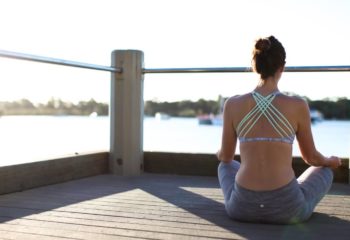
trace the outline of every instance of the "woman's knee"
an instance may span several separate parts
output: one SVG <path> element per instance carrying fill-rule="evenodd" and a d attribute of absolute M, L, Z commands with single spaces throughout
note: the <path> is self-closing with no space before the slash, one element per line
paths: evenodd
<path fill-rule="evenodd" d="M 331 168 L 327 167 L 320 167 L 322 168 L 318 169 L 320 171 L 320 175 L 322 175 L 322 177 L 324 180 L 326 184 L 327 185 L 328 185 L 330 189 L 330 187 L 333 181 L 334 175 L 333 170 Z"/>
<path fill-rule="evenodd" d="M 333 172 L 331 168 L 327 167 L 318 167 L 312 166 L 310 167 L 298 177 L 298 183 L 306 181 L 315 177 L 317 178 L 322 177 L 320 178 L 326 179 L 330 182 L 334 181 L 333 180 Z"/>
<path fill-rule="evenodd" d="M 238 162 L 234 160 L 233 160 L 229 162 L 220 162 L 218 166 L 218 173 L 223 172 L 236 172 L 238 171 L 240 166 L 239 162 Z"/>
<path fill-rule="evenodd" d="M 325 167 L 324 170 L 331 180 L 332 181 L 333 181 L 334 175 L 334 173 L 332 169 L 328 167 Z"/>

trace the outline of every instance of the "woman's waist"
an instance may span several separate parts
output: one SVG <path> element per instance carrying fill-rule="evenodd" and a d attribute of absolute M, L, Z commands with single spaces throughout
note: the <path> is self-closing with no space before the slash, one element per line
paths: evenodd
<path fill-rule="evenodd" d="M 240 143 L 239 146 L 241 155 L 244 154 L 248 158 L 262 158 L 260 157 L 269 158 L 286 158 L 290 159 L 292 155 L 293 145 L 279 142 L 271 142 L 262 141 L 258 142 L 250 142 Z"/>
<path fill-rule="evenodd" d="M 238 193 L 250 194 L 252 195 L 257 194 L 261 196 L 267 195 L 265 196 L 270 196 L 276 193 L 277 194 L 278 193 L 289 192 L 293 190 L 291 189 L 297 188 L 300 190 L 297 180 L 294 176 L 293 178 L 280 186 L 270 189 L 256 189 L 258 190 L 251 189 L 241 185 L 240 183 L 236 181 L 235 184 L 235 192 Z"/>
<path fill-rule="evenodd" d="M 240 155 L 242 164 L 246 167 L 252 168 L 256 166 L 265 165 L 269 168 L 273 167 L 280 168 L 286 168 L 291 167 L 292 163 L 292 152 L 293 150 L 290 144 L 279 144 L 272 146 L 269 144 L 262 143 L 260 144 L 251 144 L 240 145 Z"/>
<path fill-rule="evenodd" d="M 295 174 L 291 166 L 261 166 L 248 167 L 242 164 L 236 176 L 236 183 L 244 188 L 249 189 L 255 191 L 269 191 L 277 189 L 286 185 L 291 182 L 295 178 Z"/>

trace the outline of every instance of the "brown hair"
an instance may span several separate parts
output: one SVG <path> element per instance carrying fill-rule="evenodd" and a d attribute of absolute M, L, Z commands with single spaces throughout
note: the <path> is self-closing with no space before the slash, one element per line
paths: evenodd
<path fill-rule="evenodd" d="M 265 79 L 269 77 L 274 75 L 279 68 L 284 66 L 285 62 L 286 55 L 283 45 L 273 36 L 266 38 L 261 38 L 256 41 L 253 51 L 252 66 L 254 71 L 260 74 L 262 79 Z"/>

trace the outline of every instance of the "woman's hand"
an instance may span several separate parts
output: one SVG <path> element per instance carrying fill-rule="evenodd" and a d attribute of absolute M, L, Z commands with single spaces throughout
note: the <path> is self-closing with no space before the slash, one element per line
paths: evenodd
<path fill-rule="evenodd" d="M 335 169 L 342 165 L 341 160 L 340 158 L 335 156 L 330 156 L 332 157 L 328 157 L 326 158 L 327 164 L 327 166 L 333 169 Z"/>
<path fill-rule="evenodd" d="M 216 153 L 216 156 L 219 161 L 221 161 L 220 158 L 220 151 L 222 150 L 218 150 Z"/>

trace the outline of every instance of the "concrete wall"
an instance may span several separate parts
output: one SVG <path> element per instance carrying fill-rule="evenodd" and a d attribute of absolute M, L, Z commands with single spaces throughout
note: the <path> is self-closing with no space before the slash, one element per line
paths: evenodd
<path fill-rule="evenodd" d="M 144 172 L 170 174 L 188 175 L 217 176 L 217 167 L 219 163 L 215 155 L 213 154 L 172 153 L 160 152 L 144 152 Z M 349 183 L 349 159 L 342 159 L 342 166 L 334 171 L 334 181 L 336 182 Z M 300 157 L 293 157 L 293 168 L 295 172 L 296 176 L 298 176 L 309 167 Z M 239 160 L 241 156 L 236 156 L 235 159 Z"/>
<path fill-rule="evenodd" d="M 109 173 L 109 165 L 108 167 L 109 156 L 109 152 L 101 152 L 88 154 L 72 156 L 44 161 L 8 166 L 4 167 L 0 167 L 0 194 L 4 194 L 42 186 L 49 185 L 72 180 L 96 175 Z M 216 176 L 218 163 L 215 154 L 168 153 L 164 152 L 144 152 L 144 171 L 150 173 L 188 175 L 211 176 Z M 349 159 L 343 159 L 343 166 L 334 171 L 335 176 L 334 182 L 349 183 Z M 293 159 L 293 168 L 297 176 L 298 176 L 309 166 L 300 158 L 297 157 Z M 235 159 L 239 160 L 241 156 L 236 156 Z"/>
<path fill-rule="evenodd" d="M 0 170 L 0 194 L 2 194 L 19 191 L 42 186 L 49 185 L 72 180 L 96 175 L 103 174 L 108 172 L 108 152 L 103 152 L 101 153 L 96 153 L 66 157 L 62 158 L 16 165 L 1 167 Z"/>

